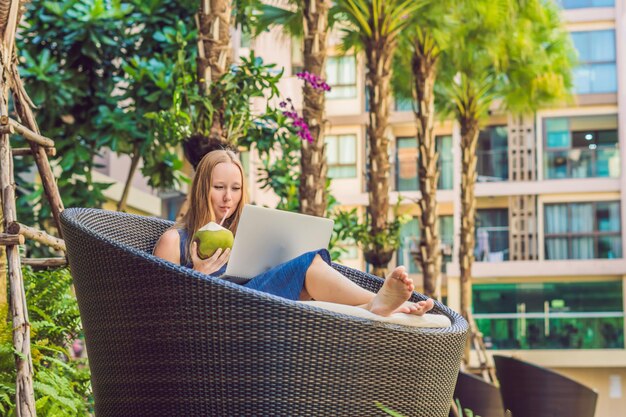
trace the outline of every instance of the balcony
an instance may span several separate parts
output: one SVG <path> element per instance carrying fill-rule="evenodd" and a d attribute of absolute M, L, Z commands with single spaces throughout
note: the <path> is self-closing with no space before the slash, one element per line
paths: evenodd
<path fill-rule="evenodd" d="M 479 150 L 476 152 L 477 158 L 477 171 L 478 175 L 477 180 L 479 182 L 489 182 L 508 181 L 508 149 L 496 149 L 494 150 Z"/>
<path fill-rule="evenodd" d="M 478 227 L 476 230 L 476 245 L 474 254 L 476 262 L 498 262 L 507 261 L 509 258 L 509 228 L 506 226 L 492 226 L 490 227 Z"/>
<path fill-rule="evenodd" d="M 545 152 L 544 162 L 545 166 L 544 170 L 546 179 L 587 178 L 601 177 L 608 178 L 618 178 L 620 173 L 620 159 L 619 150 L 615 148 L 590 148 L 595 145 L 590 145 L 589 149 L 581 148 L 576 148 L 568 150 L 550 151 Z"/>

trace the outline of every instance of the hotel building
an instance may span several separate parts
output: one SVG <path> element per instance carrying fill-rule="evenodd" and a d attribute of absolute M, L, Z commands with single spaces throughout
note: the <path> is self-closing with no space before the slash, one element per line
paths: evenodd
<path fill-rule="evenodd" d="M 575 73 L 575 101 L 567 107 L 543 109 L 525 118 L 494 111 L 479 137 L 478 156 L 476 259 L 473 269 L 473 312 L 486 343 L 493 353 L 513 355 L 557 371 L 599 391 L 596 417 L 621 417 L 626 407 L 626 363 L 625 334 L 626 266 L 623 244 L 626 240 L 626 172 L 621 149 L 626 149 L 626 0 L 561 0 L 563 17 L 580 57 Z M 345 208 L 357 207 L 362 213 L 368 203 L 365 187 L 367 104 L 365 94 L 363 56 L 336 54 L 337 36 L 330 37 L 327 79 L 332 88 L 326 99 L 327 128 L 325 137 L 333 194 Z M 458 236 L 460 228 L 460 130 L 452 120 L 436 123 L 435 132 L 440 155 L 439 204 L 440 227 L 444 257 L 443 299 L 453 308 L 459 308 Z M 406 264 L 419 288 L 421 284 L 420 272 L 409 254 L 419 235 L 417 215 L 417 154 L 414 117 L 410 103 L 395 102 L 391 118 L 392 203 L 402 197 L 400 211 L 414 217 L 402 230 L 403 245 L 390 265 Z M 234 41 L 240 56 L 254 49 L 256 54 L 286 70 L 280 91 L 298 103 L 301 99 L 301 82 L 293 76 L 302 66 L 301 46 L 276 28 L 251 42 L 236 35 Z M 248 159 L 252 202 L 273 205 L 274 197 L 255 186 L 257 162 L 252 154 Z M 360 252 L 352 246 L 341 262 L 360 268 L 367 268 Z"/>

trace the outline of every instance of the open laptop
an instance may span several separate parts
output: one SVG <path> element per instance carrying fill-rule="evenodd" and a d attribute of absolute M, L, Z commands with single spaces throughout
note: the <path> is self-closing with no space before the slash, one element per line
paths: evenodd
<path fill-rule="evenodd" d="M 245 204 L 239 223 L 226 270 L 222 278 L 238 283 L 244 283 L 256 276 L 278 265 L 307 252 L 328 247 L 332 233 L 334 222 L 330 219 Z"/>

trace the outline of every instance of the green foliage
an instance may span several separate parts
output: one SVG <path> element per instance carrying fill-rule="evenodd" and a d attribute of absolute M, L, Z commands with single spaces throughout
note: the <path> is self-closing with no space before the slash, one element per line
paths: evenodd
<path fill-rule="evenodd" d="M 370 251 L 374 248 L 381 248 L 386 251 L 388 250 L 393 251 L 397 250 L 401 244 L 401 239 L 400 232 L 402 225 L 406 224 L 412 218 L 408 215 L 399 215 L 398 211 L 401 201 L 400 199 L 394 208 L 394 217 L 392 221 L 388 222 L 388 227 L 377 234 L 372 233 L 370 222 L 360 220 L 356 208 L 349 211 L 339 210 L 334 211 L 332 217 L 335 222 L 335 235 L 333 238 L 335 242 L 348 241 L 356 242 L 360 246 L 364 252 Z"/>
<path fill-rule="evenodd" d="M 24 268 L 25 291 L 31 325 L 31 348 L 34 371 L 34 386 L 36 402 L 36 410 L 39 415 L 54 416 L 89 416 L 91 411 L 91 392 L 88 367 L 84 360 L 69 360 L 68 344 L 80 335 L 81 327 L 77 304 L 71 289 L 71 277 L 68 270 L 34 272 L 28 268 Z M 15 374 L 14 353 L 12 341 L 12 323 L 0 319 L 0 414 L 4 416 L 15 416 L 14 396 L 15 392 Z M 6 304 L 1 304 L 5 311 L 0 311 L 0 315 L 7 317 Z"/>
<path fill-rule="evenodd" d="M 478 415 L 475 415 L 471 409 L 466 408 L 462 408 L 461 404 L 459 399 L 458 398 L 454 400 L 457 407 L 457 410 L 461 413 L 461 417 L 482 417 Z"/>
<path fill-rule="evenodd" d="M 58 154 L 63 156 L 59 163 L 58 185 L 66 206 L 80 205 L 97 206 L 104 200 L 103 191 L 110 185 L 93 182 L 91 172 L 95 164 L 94 156 L 103 143 L 98 134 L 97 120 L 101 103 L 106 102 L 116 89 L 113 80 L 120 72 L 119 57 L 126 52 L 120 44 L 124 38 L 123 26 L 118 23 L 127 18 L 132 8 L 128 4 L 117 1 L 95 0 L 66 0 L 58 2 L 27 3 L 23 30 L 19 31 L 17 45 L 21 63 L 20 70 L 28 91 L 35 104 L 41 107 L 37 114 L 38 125 L 45 135 L 55 139 Z M 39 206 L 38 221 L 47 218 L 50 214 L 48 206 L 44 204 Z M 35 207 L 41 202 L 41 193 L 24 195 L 32 199 L 29 204 Z"/>
<path fill-rule="evenodd" d="M 144 172 L 154 186 L 168 187 L 184 178 L 176 171 L 183 167 L 168 137 L 153 138 L 149 134 L 149 121 L 144 114 L 169 107 L 172 101 L 174 61 L 182 44 L 196 38 L 195 29 L 188 29 L 184 22 L 191 22 L 198 2 L 190 0 L 171 2 L 164 0 L 63 0 L 56 2 L 26 3 L 27 8 L 17 42 L 21 74 L 29 94 L 38 107 L 37 121 L 43 134 L 55 139 L 59 157 L 51 163 L 59 167 L 58 184 L 65 206 L 99 207 L 105 200 L 104 191 L 112 184 L 95 182 L 91 172 L 97 165 L 97 153 L 105 149 L 131 156 L 140 153 L 143 158 Z M 49 207 L 43 203 L 40 184 L 27 185 L 22 174 L 20 183 L 25 184 L 22 190 L 18 190 L 20 211 L 17 216 L 21 219 L 31 217 L 42 225 L 50 215 Z M 192 44 L 186 45 L 191 67 L 195 63 Z M 15 170 L 19 174 L 25 170 L 18 162 Z"/>
<path fill-rule="evenodd" d="M 389 415 L 395 417 L 404 417 L 403 415 L 397 412 L 396 412 L 388 407 L 385 406 L 379 402 L 375 402 L 376 407 L 377 407 L 384 412 Z"/>
<path fill-rule="evenodd" d="M 567 101 L 572 83 L 571 71 L 575 62 L 575 52 L 566 30 L 560 20 L 558 8 L 550 2 L 535 0 L 520 3 L 514 0 L 465 0 L 457 3 L 453 15 L 464 24 L 455 26 L 451 36 L 455 41 L 454 47 L 446 49 L 442 55 L 441 70 L 436 89 L 442 114 L 454 114 L 458 117 L 469 117 L 481 120 L 485 118 L 492 103 L 497 99 L 501 99 L 505 109 L 518 113 L 531 112 L 542 106 Z"/>
<path fill-rule="evenodd" d="M 343 33 L 341 49 L 347 51 L 353 49 L 360 50 L 368 45 L 372 45 L 378 42 L 395 42 L 400 34 L 411 22 L 410 16 L 414 15 L 430 1 L 428 0 L 389 0 L 385 1 L 369 0 L 337 0 L 330 12 L 332 22 L 341 22 L 345 25 L 342 29 Z"/>

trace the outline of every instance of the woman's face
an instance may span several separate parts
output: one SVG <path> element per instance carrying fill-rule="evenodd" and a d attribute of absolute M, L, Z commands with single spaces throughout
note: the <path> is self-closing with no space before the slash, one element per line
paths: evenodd
<path fill-rule="evenodd" d="M 234 213 L 240 202 L 242 197 L 242 185 L 243 181 L 241 173 L 237 165 L 229 162 L 227 163 L 218 163 L 214 168 L 212 174 L 212 180 L 210 196 L 213 210 L 216 216 L 216 221 L 221 222 L 227 212 L 229 217 Z"/>

